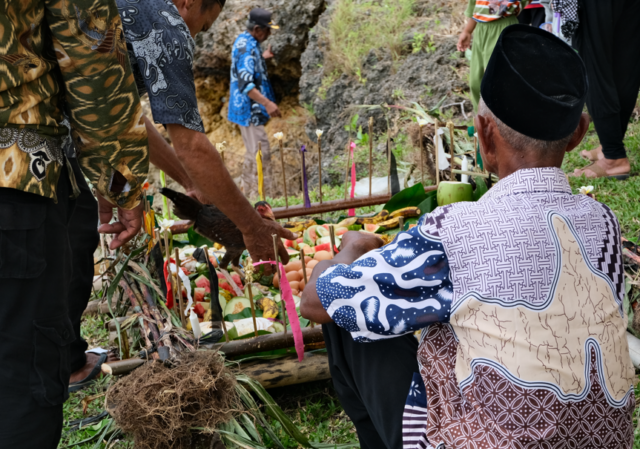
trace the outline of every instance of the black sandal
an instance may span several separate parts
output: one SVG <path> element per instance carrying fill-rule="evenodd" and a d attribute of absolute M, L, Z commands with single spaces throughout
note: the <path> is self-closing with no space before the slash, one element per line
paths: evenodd
<path fill-rule="evenodd" d="M 106 361 L 109 353 L 105 352 L 100 355 L 100 357 L 98 361 L 90 373 L 83 379 L 79 381 L 69 384 L 68 391 L 70 393 L 79 391 L 94 384 L 98 377 L 101 372 L 101 368 L 102 364 Z"/>

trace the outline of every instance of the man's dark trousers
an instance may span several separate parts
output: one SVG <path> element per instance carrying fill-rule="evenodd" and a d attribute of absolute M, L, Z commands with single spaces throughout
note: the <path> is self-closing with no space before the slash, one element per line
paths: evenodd
<path fill-rule="evenodd" d="M 72 273 L 70 238 L 69 231 L 75 203 L 70 197 L 70 186 L 67 168 L 63 167 L 58 185 L 57 202 L 32 194 L 0 187 L 0 302 L 0 449 L 56 449 L 61 434 L 63 414 L 62 404 L 66 399 L 70 372 L 69 349 L 75 338 L 67 307 L 69 287 Z"/>
<path fill-rule="evenodd" d="M 322 326 L 329 358 L 329 364 L 334 386 L 343 407 L 355 426 L 362 449 L 402 449 L 402 417 L 413 374 L 419 372 L 417 361 L 418 342 L 412 334 L 400 337 L 369 343 L 357 343 L 352 340 L 351 334 L 333 323 L 329 323 Z"/>
<path fill-rule="evenodd" d="M 86 362 L 86 351 L 88 347 L 87 342 L 80 336 L 80 329 L 82 314 L 85 310 L 91 294 L 94 272 L 94 262 L 93 255 L 99 243 L 99 235 L 97 231 L 98 223 L 98 204 L 85 181 L 76 158 L 70 158 L 71 163 L 80 192 L 69 227 L 72 264 L 72 275 L 70 284 L 68 305 L 69 309 L 69 317 L 73 326 L 75 339 L 70 348 L 70 369 L 72 373 L 82 368 Z"/>

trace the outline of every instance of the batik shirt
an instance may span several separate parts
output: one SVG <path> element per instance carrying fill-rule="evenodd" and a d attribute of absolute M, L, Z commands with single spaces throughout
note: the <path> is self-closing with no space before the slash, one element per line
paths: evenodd
<path fill-rule="evenodd" d="M 479 22 L 490 22 L 498 20 L 505 17 L 516 16 L 526 7 L 530 0 L 469 0 L 465 15 Z"/>
<path fill-rule="evenodd" d="M 256 39 L 247 32 L 242 32 L 234 43 L 232 51 L 231 81 L 228 114 L 228 119 L 232 122 L 245 127 L 252 125 L 257 126 L 265 125 L 269 119 L 266 108 L 248 97 L 248 93 L 255 88 L 270 101 L 275 102 L 275 96 L 268 78 L 266 63 L 262 55 L 260 46 Z"/>
<path fill-rule="evenodd" d="M 189 129 L 204 133 L 204 128 L 198 107 L 193 69 L 194 41 L 187 26 L 171 0 L 117 0 L 118 8 L 121 16 L 133 71 L 140 95 L 148 94 L 154 122 L 161 124 L 179 124 Z"/>
<path fill-rule="evenodd" d="M 74 141 L 83 172 L 106 199 L 126 208 L 137 205 L 148 169 L 147 138 L 138 95 L 126 51 L 120 18 L 114 0 L 5 0 L 0 3 L 0 125 L 0 187 L 16 189 L 55 199 L 55 191 L 64 159 L 61 142 L 69 131 L 63 124 L 63 109 L 68 113 Z M 116 170 L 126 177 L 129 186 L 121 193 L 110 192 L 111 183 Z"/>
<path fill-rule="evenodd" d="M 633 391 L 635 378 L 625 334 L 627 321 L 623 309 L 624 283 L 620 231 L 615 215 L 605 206 L 584 195 L 573 195 L 563 172 L 556 168 L 522 169 L 498 182 L 479 202 L 450 204 L 424 216 L 416 230 L 399 234 L 392 244 L 365 255 L 350 266 L 333 265 L 318 280 L 318 292 L 323 305 L 338 324 L 346 327 L 357 340 L 367 341 L 422 329 L 418 358 L 427 396 L 424 408 L 413 404 L 405 423 L 405 447 L 462 448 L 632 448 L 633 438 L 632 414 L 635 406 Z M 436 255 L 428 256 L 429 251 L 441 251 L 440 268 L 435 268 Z M 414 426 L 422 418 L 424 431 L 420 436 Z"/>

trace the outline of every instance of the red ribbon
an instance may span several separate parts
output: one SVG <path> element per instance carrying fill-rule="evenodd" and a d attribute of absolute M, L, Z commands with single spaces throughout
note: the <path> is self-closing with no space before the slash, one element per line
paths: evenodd
<path fill-rule="evenodd" d="M 172 284 L 169 279 L 170 277 L 168 271 L 168 264 L 172 262 L 172 259 L 164 261 L 163 272 L 167 289 L 166 307 L 171 310 L 174 306 L 174 298 L 172 288 Z"/>
<path fill-rule="evenodd" d="M 282 299 L 285 303 L 285 306 L 292 333 L 294 338 L 294 344 L 299 361 L 300 363 L 304 358 L 304 345 L 299 318 L 296 309 L 291 288 L 285 275 L 280 276 L 280 287 Z M 272 261 L 267 261 L 265 262 L 258 262 L 252 265 L 257 266 L 263 264 L 269 264 L 276 265 L 276 262 Z M 278 263 L 281 275 L 286 272 L 282 263 Z"/>

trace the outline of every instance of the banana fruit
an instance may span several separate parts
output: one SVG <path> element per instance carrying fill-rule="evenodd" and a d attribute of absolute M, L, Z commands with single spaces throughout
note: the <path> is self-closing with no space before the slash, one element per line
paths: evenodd
<path fill-rule="evenodd" d="M 392 218 L 403 217 L 405 218 L 418 217 L 422 214 L 421 213 L 420 209 L 417 207 L 407 207 L 395 211 L 390 214 L 389 217 Z"/>
<path fill-rule="evenodd" d="M 277 305 L 273 299 L 266 297 L 262 297 L 256 301 L 258 308 L 263 311 L 263 318 L 276 318 L 279 312 Z"/>
<path fill-rule="evenodd" d="M 297 221 L 285 222 L 284 227 L 292 232 L 297 233 L 302 232 L 311 226 L 318 224 L 313 220 L 308 220 L 304 221 Z"/>
<path fill-rule="evenodd" d="M 356 223 L 361 225 L 370 224 L 378 224 L 389 218 L 390 214 L 387 210 L 383 210 L 373 217 L 363 217 L 356 219 Z"/>

